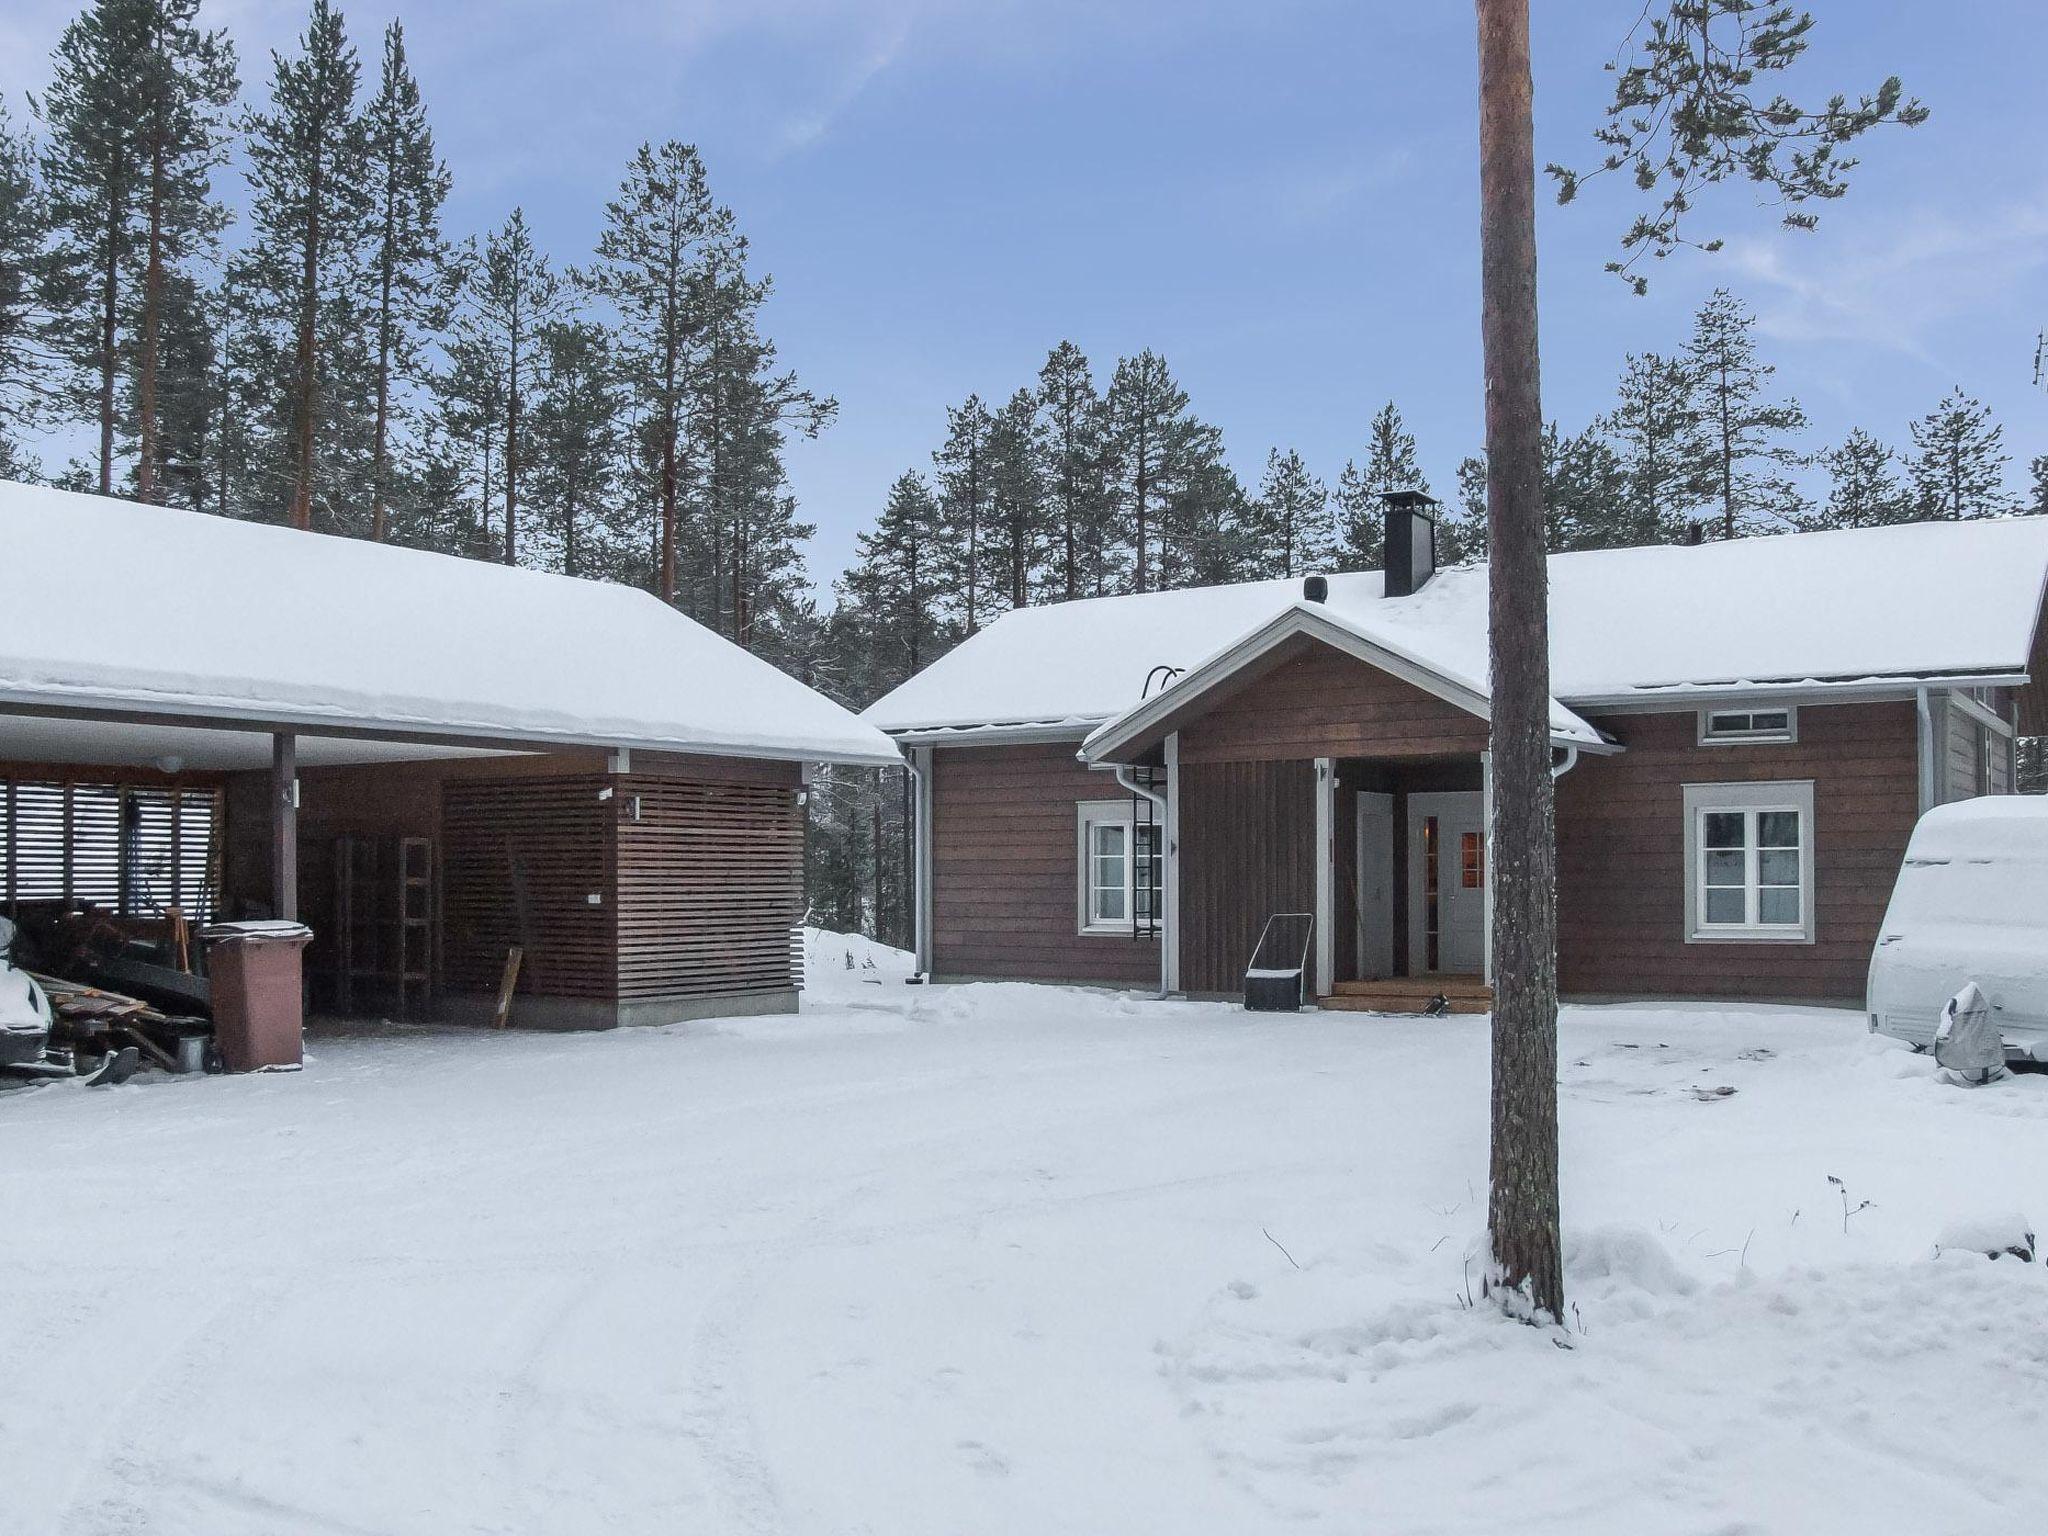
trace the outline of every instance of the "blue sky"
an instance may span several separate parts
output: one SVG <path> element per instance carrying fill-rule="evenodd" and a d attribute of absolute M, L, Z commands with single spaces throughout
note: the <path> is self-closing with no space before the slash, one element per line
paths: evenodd
<path fill-rule="evenodd" d="M 1272 445 L 1297 447 L 1332 481 L 1382 400 L 1400 402 L 1439 493 L 1480 438 L 1472 12 L 1464 0 L 1268 0 L 1265 4 L 1154 0 L 701 0 L 697 3 L 410 0 L 399 13 L 454 182 L 453 229 L 481 230 L 520 204 L 558 262 L 583 260 L 628 154 L 641 139 L 691 139 L 779 285 L 768 321 L 788 363 L 843 407 L 828 435 L 791 451 L 791 472 L 806 514 L 821 525 L 812 568 L 829 579 L 901 469 L 926 467 L 948 405 L 974 389 L 995 400 L 1029 380 L 1053 343 L 1071 337 L 1099 366 L 1148 344 L 1165 354 L 1250 481 Z M 1723 189 L 1695 228 L 1728 237 L 1728 251 L 1663 263 L 1645 300 L 1601 271 L 1636 203 L 1630 188 L 1603 182 L 1568 209 L 1544 208 L 1541 233 L 1546 407 L 1573 428 L 1606 405 L 1624 351 L 1676 346 L 1701 298 L 1724 283 L 1755 306 L 1782 384 L 1808 407 L 1817 448 L 1858 424 L 1903 444 L 1908 423 L 1957 383 L 1995 407 L 2016 463 L 2048 449 L 2048 396 L 2031 387 L 2032 338 L 2048 317 L 2048 178 L 2034 152 L 2048 132 L 2038 73 L 2048 22 L 2037 0 L 1813 0 L 1822 19 L 1794 94 L 1866 89 L 1896 71 L 1935 113 L 1926 127 L 1867 139 L 1854 188 L 1811 235 L 1786 233 L 1739 188 Z M 1604 71 L 1641 0 L 1535 0 L 1539 158 L 1584 162 L 1609 82 Z M 13 0 L 0 20 L 0 90 L 35 88 L 71 3 Z M 252 86 L 303 19 L 301 4 L 215 0 L 209 14 L 238 38 Z M 389 4 L 347 4 L 351 29 L 370 60 Z"/>

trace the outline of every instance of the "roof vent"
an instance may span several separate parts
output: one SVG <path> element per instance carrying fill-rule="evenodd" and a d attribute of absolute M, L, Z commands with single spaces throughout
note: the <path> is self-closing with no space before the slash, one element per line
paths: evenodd
<path fill-rule="evenodd" d="M 1319 574 L 1305 576 L 1303 583 L 1303 596 L 1306 601 L 1321 604 L 1327 601 L 1329 589 L 1327 576 Z"/>
<path fill-rule="evenodd" d="M 1422 491 L 1407 489 L 1382 493 L 1385 519 L 1384 556 L 1384 595 L 1390 598 L 1410 596 L 1431 580 L 1436 568 L 1436 500 Z"/>

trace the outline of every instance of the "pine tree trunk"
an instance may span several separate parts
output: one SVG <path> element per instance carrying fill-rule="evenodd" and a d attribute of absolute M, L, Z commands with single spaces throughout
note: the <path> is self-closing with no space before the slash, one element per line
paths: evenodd
<path fill-rule="evenodd" d="M 142 296 L 141 343 L 137 387 L 138 437 L 137 495 L 143 503 L 157 503 L 161 498 L 158 386 L 160 361 L 164 275 L 162 227 L 164 208 L 163 182 L 166 173 L 162 121 L 152 122 L 146 263 Z"/>
<path fill-rule="evenodd" d="M 1732 475 L 1733 453 L 1733 438 L 1729 407 L 1729 387 L 1724 367 L 1720 394 L 1719 419 L 1721 443 L 1721 474 L 1723 507 L 1723 538 L 1730 541 L 1736 537 L 1736 506 Z"/>
<path fill-rule="evenodd" d="M 396 225 L 394 171 L 387 165 L 379 269 L 378 345 L 371 475 L 372 505 L 371 539 L 382 543 L 389 537 L 386 477 L 393 319 L 392 315 Z"/>
<path fill-rule="evenodd" d="M 519 362 L 519 314 L 516 297 L 510 312 L 508 332 L 508 379 L 504 501 L 504 532 L 503 563 L 509 566 L 516 564 L 518 442 L 520 413 Z"/>
<path fill-rule="evenodd" d="M 1555 856 L 1550 741 L 1545 529 L 1541 490 L 1541 413 L 1537 319 L 1532 96 L 1528 0 L 1476 0 L 1479 39 L 1481 218 L 1491 643 L 1494 902 L 1492 937 L 1494 987 L 1488 1285 L 1519 1293 L 1553 1320 L 1562 1316 L 1563 1294 L 1557 1169 Z"/>
<path fill-rule="evenodd" d="M 317 392 L 316 330 L 318 295 L 318 256 L 321 227 L 321 210 L 325 189 L 324 164 L 316 157 L 308 183 L 306 224 L 303 233 L 301 283 L 297 338 L 295 482 L 290 517 L 292 525 L 302 530 L 310 529 L 314 472 Z"/>
<path fill-rule="evenodd" d="M 99 494 L 111 496 L 115 425 L 115 403 L 116 351 L 119 302 L 119 259 L 126 214 L 123 190 L 117 174 L 109 197 L 105 260 L 101 276 L 99 424 Z"/>

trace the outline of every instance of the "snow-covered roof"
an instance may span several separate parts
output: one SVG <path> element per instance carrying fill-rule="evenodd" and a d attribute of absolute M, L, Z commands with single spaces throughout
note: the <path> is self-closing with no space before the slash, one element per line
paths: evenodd
<path fill-rule="evenodd" d="M 0 550 L 6 551 L 6 593 L 0 600 L 0 707 L 62 708 L 193 721 L 380 733 L 415 740 L 533 747 L 577 746 L 879 764 L 901 761 L 888 739 L 841 707 L 643 592 L 622 586 L 10 482 L 0 482 Z"/>
<path fill-rule="evenodd" d="M 2048 518 L 2034 517 L 1775 536 L 1691 546 L 1661 546 L 1552 555 L 1549 563 L 1553 690 L 1573 710 L 1700 694 L 1841 688 L 1954 677 L 2016 676 L 2024 672 L 2048 580 Z M 1155 667 L 1192 668 L 1256 630 L 1302 598 L 1299 580 L 1284 579 L 1039 606 L 1009 613 L 867 709 L 863 718 L 891 732 L 1105 722 L 1137 704 Z M 1331 617 L 1439 672 L 1483 685 L 1487 674 L 1487 571 L 1481 565 L 1444 570 L 1411 597 L 1387 598 L 1378 571 L 1332 575 L 1326 608 Z"/>

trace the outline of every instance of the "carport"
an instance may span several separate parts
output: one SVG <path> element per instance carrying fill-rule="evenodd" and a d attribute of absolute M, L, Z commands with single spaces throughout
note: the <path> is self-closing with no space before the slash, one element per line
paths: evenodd
<path fill-rule="evenodd" d="M 316 930 L 308 961 L 316 1006 L 466 1020 L 489 1015 L 501 980 L 516 974 L 513 1023 L 582 1027 L 792 1007 L 799 979 L 790 940 L 801 918 L 804 773 L 811 762 L 898 766 L 894 746 L 841 708 L 642 592 L 618 586 L 18 484 L 0 483 L 0 546 L 10 550 L 11 590 L 0 617 L 0 898 L 9 912 L 88 908 L 146 942 L 167 943 L 169 928 L 218 916 L 300 917 Z"/>

